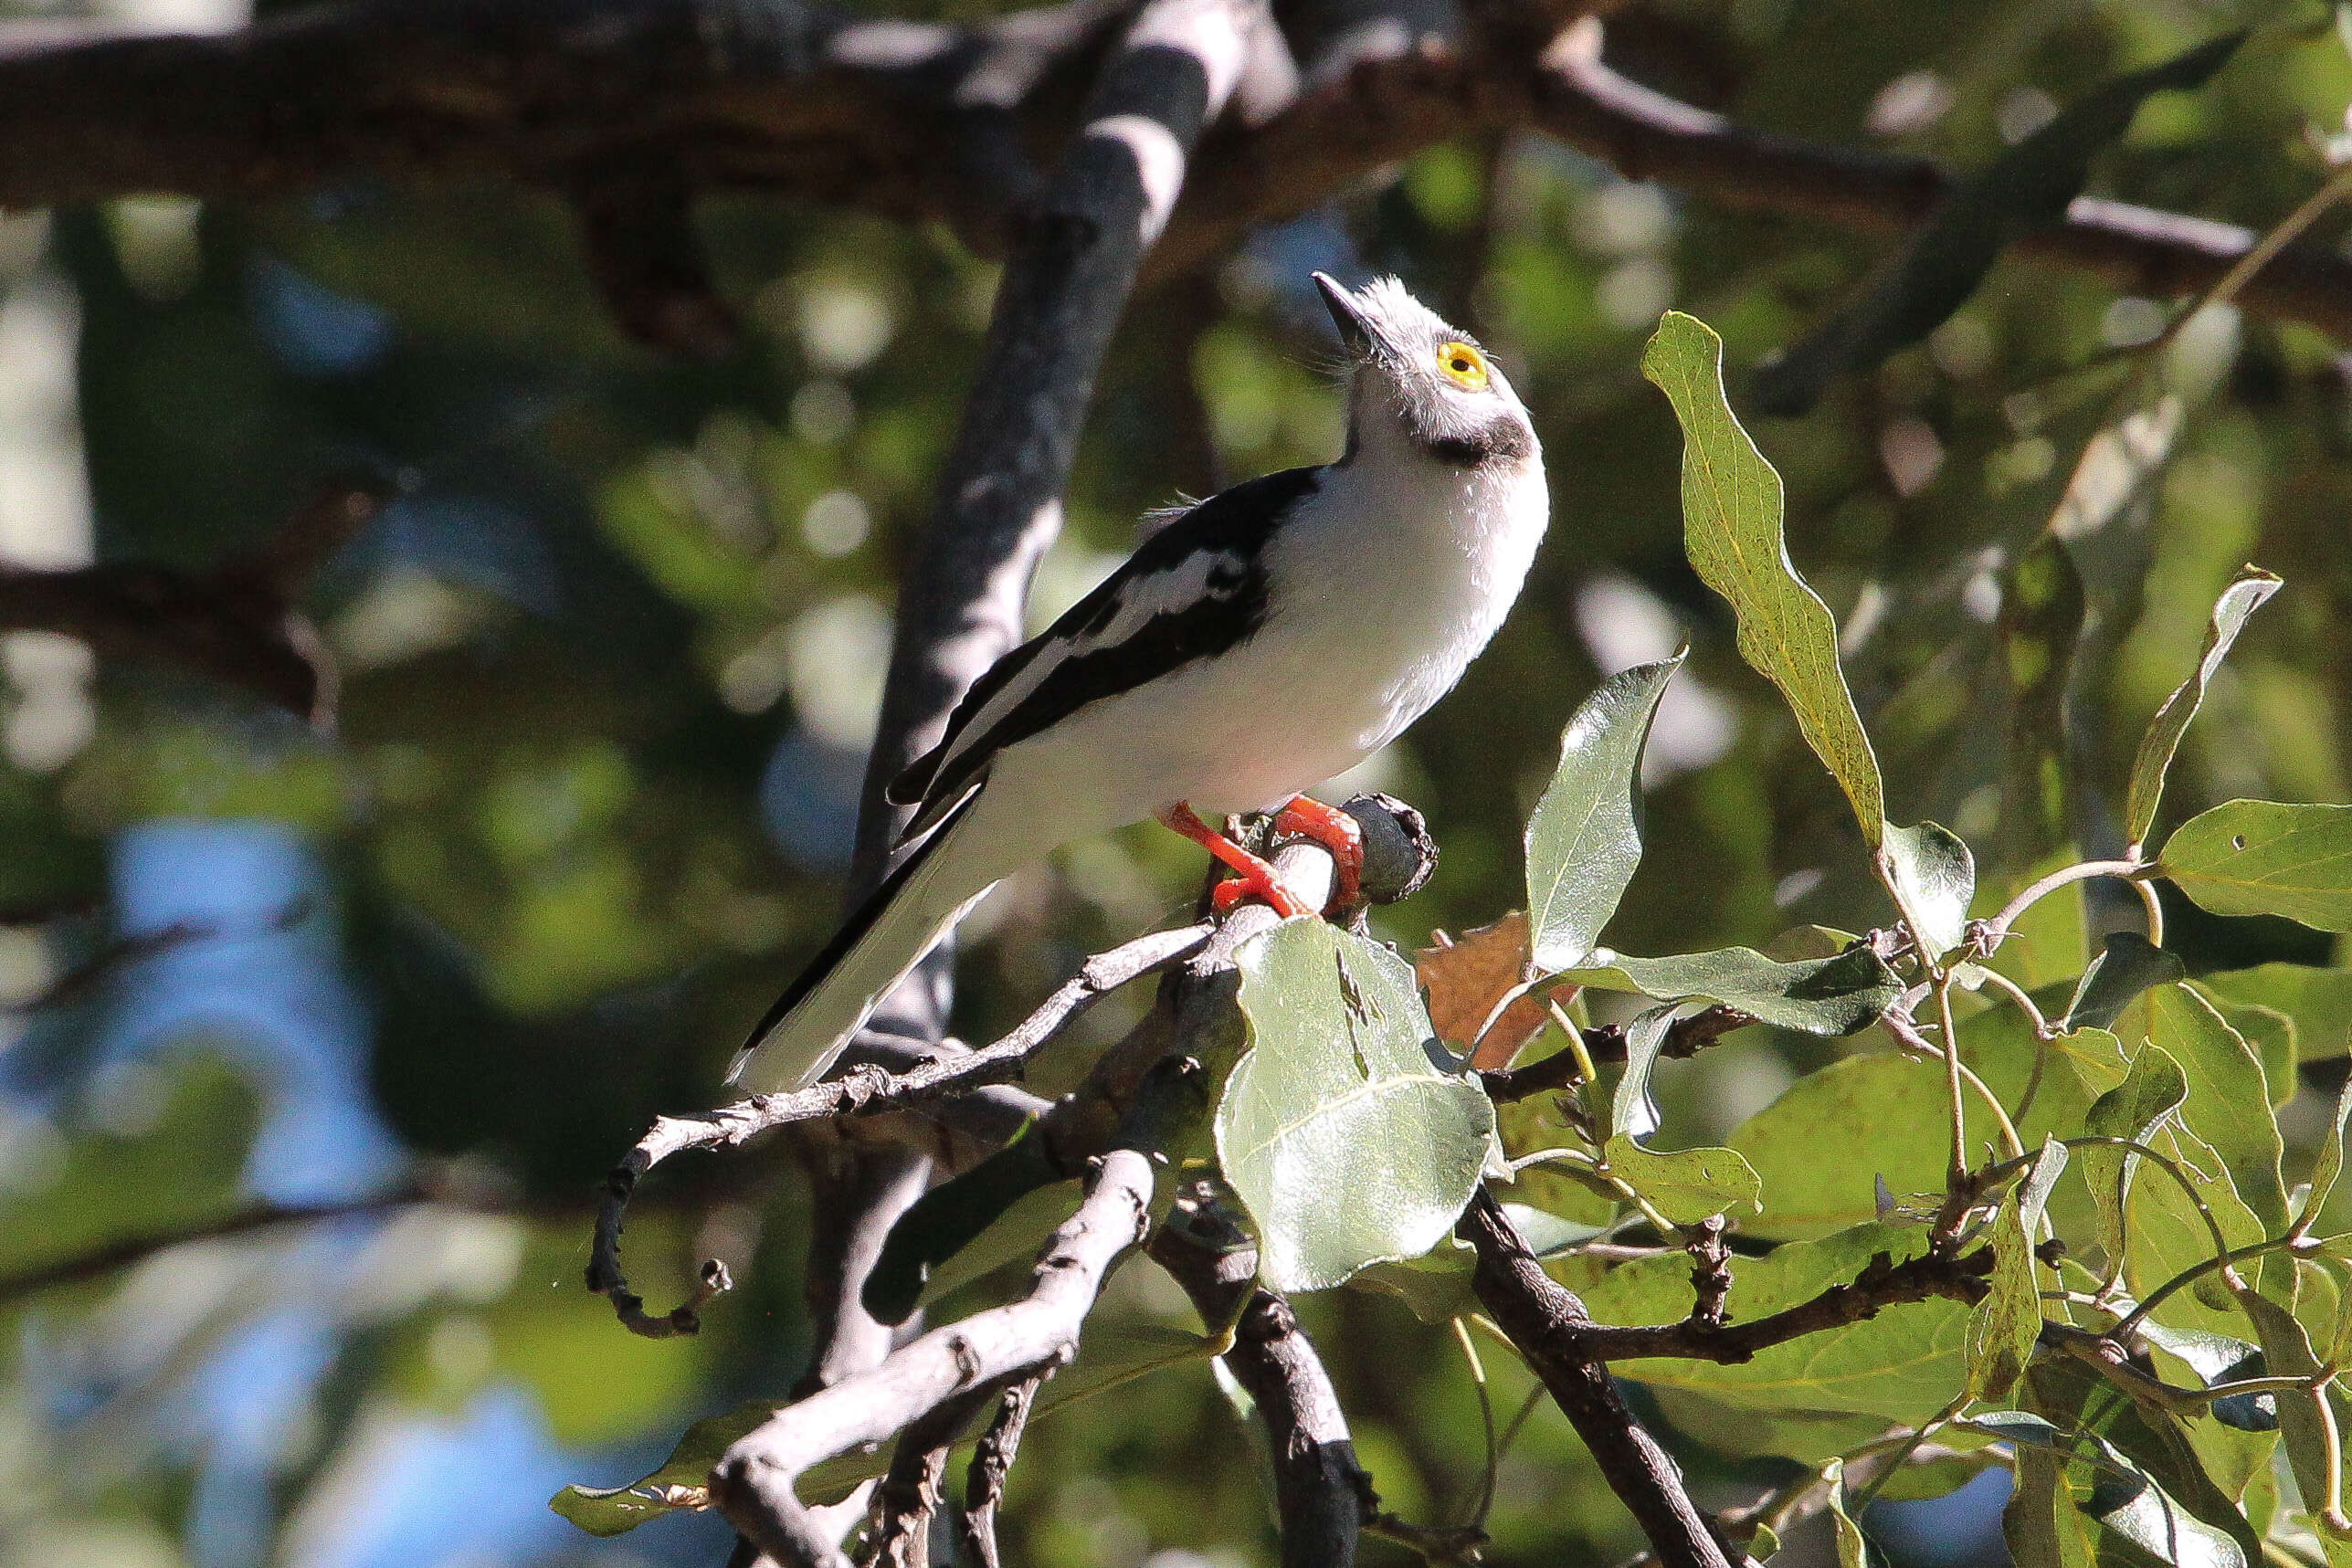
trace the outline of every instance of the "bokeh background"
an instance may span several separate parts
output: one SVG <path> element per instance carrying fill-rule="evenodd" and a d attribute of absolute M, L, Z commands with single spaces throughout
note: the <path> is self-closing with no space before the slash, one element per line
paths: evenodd
<path fill-rule="evenodd" d="M 707 200 L 699 217 L 749 342 L 723 363 L 684 367 L 626 344 L 597 307 L 560 209 L 498 188 L 421 195 L 362 184 L 258 208 L 152 198 L 0 221 L 0 560 L 28 567 L 142 559 L 200 572 L 263 546 L 324 475 L 355 466 L 396 479 L 398 498 L 326 566 L 305 599 L 343 676 L 332 731 L 167 667 L 106 663 L 48 634 L 0 639 L 0 1559 L 10 1568 L 415 1568 L 718 1563 L 727 1540 L 714 1520 L 669 1520 L 600 1543 L 547 1510 L 558 1486 L 640 1475 L 693 1418 L 791 1384 L 803 1358 L 804 1178 L 775 1151 L 667 1170 L 634 1211 L 631 1271 L 658 1301 L 716 1253 L 740 1281 L 695 1341 L 636 1341 L 583 1288 L 592 1184 L 657 1112 L 707 1105 L 740 1033 L 829 929 L 888 645 L 891 596 L 976 358 L 994 274 L 943 234 L 753 200 Z M 1116 343 L 1033 612 L 1041 624 L 1121 557 L 1144 509 L 1335 451 L 1341 416 L 1309 270 L 1394 271 L 1493 346 L 1536 413 L 1557 520 L 1514 620 L 1456 693 L 1363 775 L 1427 810 L 1445 851 L 1435 883 L 1382 923 L 1405 943 L 1486 922 L 1518 903 L 1519 834 L 1570 711 L 1601 673 L 1695 645 L 1651 746 L 1651 854 L 1610 935 L 1627 952 L 1677 952 L 1883 919 L 1848 814 L 1681 557 L 1674 423 L 1635 362 L 1669 303 L 1719 327 L 1736 371 L 1801 334 L 1885 249 L 1803 221 L 1725 213 L 1522 138 L 1446 145 L 1141 302 Z M 1895 815 L 1947 822 L 1999 863 L 2008 685 L 1996 642 L 2009 565 L 2046 523 L 2086 440 L 2117 412 L 2115 378 L 2057 374 L 2159 327 L 2160 305 L 2010 259 L 1934 339 L 1757 435 L 1788 479 L 1792 551 L 1843 622 L 1850 677 L 1888 765 Z M 2262 228 L 2324 179 L 2352 71 L 2322 11 L 2144 0 L 1645 0 L 1611 21 L 1613 64 L 1755 127 L 1980 164 L 2092 84 L 2243 20 L 2275 24 L 2207 89 L 2157 100 L 2097 166 L 2094 191 Z M 2179 815 L 2235 795 L 2342 801 L 2352 578 L 2347 361 L 2316 331 L 2251 320 L 2200 332 L 2175 355 L 2187 410 L 2173 451 L 2090 565 L 2094 616 L 2073 701 L 2082 847 L 2112 853 L 2112 802 L 2142 720 L 2192 662 L 2212 593 L 2247 559 L 2290 583 L 2247 633 L 2189 739 L 2168 805 Z M 1007 1550 L 1050 1567 L 1184 1568 L 1271 1562 L 1270 1515 L 1248 1433 L 1198 1362 L 1039 1426 L 1011 1484 Z M 1473 1385 L 1450 1336 L 1380 1294 L 1345 1289 L 1304 1304 L 1387 1507 L 1444 1523 L 1473 1504 L 1482 1448 Z M 986 1037 L 1092 951 L 1177 913 L 1197 887 L 1197 851 L 1148 830 L 1072 848 L 1004 889 L 970 928 L 958 1029 Z M 1636 1540 L 1550 1407 L 1535 1410 L 1501 1473 L 1493 1562 L 1614 1561 Z M 1756 1031 L 1665 1076 L 1670 1121 L 1710 1142 L 1839 1049 Z M 1996 1475 L 1951 1504 L 1881 1508 L 1883 1542 L 1918 1565 L 1999 1561 Z M 2326 938 L 2174 908 L 2176 942 L 2198 970 L 2327 956 Z M 24 1272 L 266 1204 L 335 1213 L 158 1250 L 28 1289 Z M 1717 1501 L 1777 1479 L 1718 1432 L 1672 1437 Z M 1181 1298 L 1141 1263 L 1116 1278 L 1106 1312 L 1185 1323 Z M 121 0 L 108 13 L 142 25 L 233 26 L 237 0 Z M 1092 1017 L 1046 1073 L 1071 1073 L 1133 1014 L 1121 998 Z M 1487 1357 L 1505 1412 L 1527 1383 Z"/>

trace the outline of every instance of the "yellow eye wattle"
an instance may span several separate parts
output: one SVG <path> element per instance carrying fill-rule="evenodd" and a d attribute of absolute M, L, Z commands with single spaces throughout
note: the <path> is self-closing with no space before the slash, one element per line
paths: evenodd
<path fill-rule="evenodd" d="M 1484 356 L 1476 346 L 1455 340 L 1445 343 L 1438 349 L 1437 361 L 1440 373 L 1456 384 L 1467 390 L 1477 391 L 1485 389 L 1490 382 L 1490 374 Z"/>

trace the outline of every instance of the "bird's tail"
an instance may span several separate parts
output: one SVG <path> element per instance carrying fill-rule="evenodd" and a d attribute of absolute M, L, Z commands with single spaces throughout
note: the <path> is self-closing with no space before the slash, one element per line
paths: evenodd
<path fill-rule="evenodd" d="M 729 1069 L 728 1081 L 756 1094 L 805 1087 L 821 1076 L 881 998 L 913 968 L 967 909 L 993 887 L 997 873 L 982 863 L 973 829 L 977 790 L 891 872 L 759 1022 Z"/>

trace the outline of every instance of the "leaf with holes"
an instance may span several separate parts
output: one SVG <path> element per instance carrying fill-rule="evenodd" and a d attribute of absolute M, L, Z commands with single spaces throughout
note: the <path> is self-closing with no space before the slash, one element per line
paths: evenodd
<path fill-rule="evenodd" d="M 2240 799 L 2217 806 L 2191 819 L 2173 833 L 2161 852 L 2159 870 L 2201 908 L 2220 915 L 2278 914 L 2322 931 L 2352 931 L 2352 805 L 2297 805 Z"/>
<path fill-rule="evenodd" d="M 1479 1181 L 1494 1128 L 1493 1106 L 1436 1039 L 1408 965 L 1384 947 L 1321 921 L 1292 921 L 1246 943 L 1238 954 L 1240 1005 L 1251 1042 L 1234 1068 L 1214 1118 L 1216 1143 L 1224 1173 L 1257 1224 L 1262 1277 L 1275 1289 L 1292 1291 L 1326 1289 L 1374 1261 L 1418 1257 L 1447 1237 Z"/>
<path fill-rule="evenodd" d="M 1535 963 L 1548 972 L 1570 969 L 1588 955 L 1615 910 L 1640 859 L 1642 809 L 1639 780 L 1641 754 L 1661 699 L 1685 656 L 1681 651 L 1670 659 L 1630 668 L 1608 678 L 1577 711 L 1563 734 L 1559 763 L 1525 830 L 1524 846 L 1532 952 Z"/>

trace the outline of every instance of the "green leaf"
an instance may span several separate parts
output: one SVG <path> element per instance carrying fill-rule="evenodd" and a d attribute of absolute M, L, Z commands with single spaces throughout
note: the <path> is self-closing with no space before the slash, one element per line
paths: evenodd
<path fill-rule="evenodd" d="M 2027 1376 L 2028 1408 L 2052 1420 L 2069 1442 L 2065 1457 L 2076 1467 L 2070 1479 L 2088 1482 L 2087 1494 L 2075 1493 L 2075 1506 L 2122 1542 L 2102 1540 L 2101 1558 L 2116 1561 L 2115 1547 L 2125 1542 L 2161 1561 L 2199 1568 L 2241 1568 L 2259 1555 L 2260 1545 L 2234 1502 L 2207 1474 L 2180 1422 L 2167 1413 L 2148 1410 L 2120 1395 L 2113 1385 L 2080 1361 L 2055 1356 L 2037 1362 Z"/>
<path fill-rule="evenodd" d="M 1287 921 L 1241 948 L 1239 1002 L 1252 1041 L 1229 1077 L 1213 1122 L 1218 1152 L 1227 1179 L 1257 1223 L 1262 1277 L 1277 1290 L 1301 1291 L 1334 1286 L 1368 1263 L 1422 1255 L 1449 1234 L 1479 1181 L 1494 1128 L 1493 1106 L 1435 1039 L 1410 966 L 1386 948 L 1322 921 Z"/>
<path fill-rule="evenodd" d="M 1796 416 L 1809 408 L 1831 379 L 1846 370 L 1870 367 L 1935 330 L 1968 299 L 2005 247 L 2025 234 L 2060 219 L 2087 180 L 2091 158 L 2126 130 L 2145 100 L 2160 90 L 2195 89 L 2220 68 L 2246 35 L 2236 31 L 2205 42 L 2163 63 L 2115 78 L 2090 93 L 2010 148 L 1936 209 L 1896 258 L 1863 292 L 1756 376 L 1753 392 L 1757 409 L 1771 416 Z"/>
<path fill-rule="evenodd" d="M 1826 959 L 1777 963 L 1745 947 L 1655 959 L 1637 958 L 1601 950 L 1587 966 L 1566 972 L 1564 978 L 1603 989 L 1634 991 L 1666 1001 L 1707 1000 L 1733 1007 L 1767 1024 L 1817 1035 L 1847 1035 L 1869 1026 L 1901 993 L 1901 985 L 1883 961 L 1865 946 Z"/>
<path fill-rule="evenodd" d="M 1967 1347 L 1967 1389 L 1974 1397 L 2003 1399 L 2017 1384 L 2034 1351 L 2043 1321 L 2034 1252 L 2035 1237 L 2051 1190 L 2068 1163 L 2067 1150 L 2053 1140 L 2046 1140 L 2025 1172 L 2014 1182 L 1997 1211 L 1988 1238 L 1995 1253 L 1990 1292 L 1976 1310 Z"/>
<path fill-rule="evenodd" d="M 2247 1041 L 2262 1066 L 2273 1110 L 2282 1107 L 2298 1093 L 2298 1028 L 2294 1020 L 2277 1009 L 2257 1004 L 2223 1004 L 2216 1001 L 2215 1005 L 2230 1026 Z M 2201 985 L 2191 985 L 2201 994 L 2207 994 Z"/>
<path fill-rule="evenodd" d="M 1975 864 L 1969 847 L 1956 836 L 1935 823 L 1924 821 L 1915 826 L 1888 826 L 1876 855 L 1883 879 L 1925 952 L 1935 958 L 1960 945 L 1966 935 L 1968 907 L 1974 891 Z"/>
<path fill-rule="evenodd" d="M 1702 1396 L 1715 1406 L 1785 1419 L 1806 1415 L 1866 1415 L 1880 1421 L 1918 1425 L 1943 1409 L 1961 1383 L 1970 1309 L 1942 1299 L 1889 1309 L 1861 1323 L 1760 1351 L 1751 1362 L 1735 1364 L 1662 1360 L 1623 1363 L 1615 1370 L 1658 1391 Z M 1734 1321 L 1750 1321 L 1810 1299 L 1832 1284 L 1850 1283 L 1882 1253 L 1892 1265 L 1917 1256 L 1929 1244 L 1926 1227 L 1871 1222 L 1821 1239 L 1787 1244 L 1762 1258 L 1735 1259 L 1729 1305 Z M 1668 1323 L 1686 1317 L 1693 1302 L 1688 1259 L 1676 1253 L 1616 1267 L 1584 1294 L 1596 1321 L 1624 1324 Z M 1830 1451 L 1798 1457 L 1818 1462 Z"/>
<path fill-rule="evenodd" d="M 2250 1047 L 2192 987 L 2174 983 L 2150 991 L 2150 1043 L 2161 1047 L 2178 1063 L 2189 1090 L 2182 1116 L 2188 1129 L 2220 1156 L 2238 1194 L 2259 1219 L 2265 1235 L 2279 1235 L 2286 1225 L 2281 1137 L 2270 1103 L 2262 1067 Z"/>
<path fill-rule="evenodd" d="M 1844 1482 L 1844 1467 L 1842 1458 L 1832 1458 L 1822 1469 L 1822 1478 L 1828 1484 L 1828 1505 L 1832 1516 L 1836 1550 L 1840 1568 L 1866 1568 L 1868 1553 L 1862 1531 L 1848 1511 Z"/>
<path fill-rule="evenodd" d="M 2299 1059 L 2326 1059 L 2344 1055 L 2352 1037 L 2352 971 L 2272 962 L 2252 968 L 2206 974 L 2195 984 L 2214 997 L 2226 1016 L 2231 1004 L 2262 1005 L 2284 1014 L 2295 1023 Z M 2283 1087 L 2273 1083 L 2274 1095 Z"/>
<path fill-rule="evenodd" d="M 2215 604 L 2196 670 L 2176 689 L 2153 716 L 2137 749 L 2130 776 L 2125 818 L 2126 843 L 2136 847 L 2144 844 L 2157 816 L 2167 773 L 2182 737 L 2199 708 L 2210 683 L 2251 615 L 2283 585 L 2280 577 L 2248 565 L 2225 587 Z"/>
<path fill-rule="evenodd" d="M 707 1486 L 711 1469 L 729 1447 L 791 1403 L 789 1399 L 756 1399 L 690 1426 L 661 1467 L 638 1480 L 614 1489 L 566 1486 L 550 1500 L 552 1510 L 590 1534 L 607 1537 L 622 1534 L 656 1517 L 710 1507 Z M 1037 1422 L 1155 1371 L 1209 1356 L 1218 1342 L 1187 1331 L 1154 1323 L 1090 1321 L 1075 1363 L 1044 1385 L 1029 1417 Z M 891 1458 L 887 1445 L 827 1460 L 801 1476 L 798 1490 L 810 1500 L 833 1500 L 885 1472 Z M 978 1412 L 958 1439 L 959 1447 L 974 1443 L 994 1417 L 993 1408 Z"/>
<path fill-rule="evenodd" d="M 2297 805 L 2240 799 L 2206 811 L 2177 829 L 2161 851 L 2159 870 L 2202 909 L 2221 915 L 2279 914 L 2322 931 L 2352 931 L 2352 805 Z"/>
<path fill-rule="evenodd" d="M 2187 1100 L 2189 1088 L 2179 1066 L 2162 1047 L 2149 1042 L 2141 1046 L 2125 1082 L 2096 1100 L 2086 1119 L 2085 1132 L 2094 1136 L 2119 1138 L 2151 1146 L 2153 1139 Z M 2087 1145 L 2077 1151 L 2078 1164 L 2100 1212 L 2103 1246 L 2112 1268 L 2126 1257 L 2126 1224 L 2132 1186 L 2141 1163 L 2140 1154 L 2111 1146 Z"/>
<path fill-rule="evenodd" d="M 1737 616 L 1737 646 L 1745 659 L 1780 689 L 1809 746 L 1826 764 L 1852 805 L 1868 847 L 1877 849 L 1884 825 L 1883 787 L 1876 758 L 1859 720 L 1838 658 L 1836 624 L 1826 605 L 1798 574 L 1785 546 L 1781 479 L 1735 416 L 1724 394 L 1721 337 L 1693 316 L 1666 311 L 1643 356 L 1642 372 L 1672 402 L 1685 436 L 1682 477 L 1686 554 L 1703 582 L 1731 603 Z"/>
<path fill-rule="evenodd" d="M 1602 1153 L 1612 1170 L 1672 1223 L 1690 1226 L 1740 1206 L 1751 1211 L 1761 1207 L 1758 1175 L 1737 1152 L 1724 1148 L 1703 1148 L 1672 1152 L 1652 1152 L 1637 1142 L 1630 1130 L 1651 1124 L 1647 1108 L 1650 1078 L 1676 1013 L 1676 1005 L 1667 1005 L 1647 1010 L 1626 1026 L 1627 1064 L 1612 1102 L 1611 1133 Z"/>
<path fill-rule="evenodd" d="M 1878 1218 L 1876 1182 L 1883 1181 L 1898 1201 L 1942 1191 L 1947 1156 L 1946 1142 L 1922 1130 L 1948 1126 L 1946 1093 L 1941 1068 L 1889 1052 L 1848 1058 L 1806 1076 L 1735 1131 L 1726 1141 L 1757 1173 L 1770 1207 L 1742 1230 L 1770 1238 L 1812 1238 Z"/>
<path fill-rule="evenodd" d="M 2340 1450 L 2340 1435 L 2332 1432 L 2333 1423 L 2324 1392 L 2286 1390 L 2275 1395 L 2280 1428 L 2291 1468 L 2306 1507 L 2315 1515 L 2326 1510 L 2341 1510 L 2341 1465 L 2330 1462 L 2331 1454 Z M 2265 1293 L 2248 1291 L 2239 1298 L 2262 1345 L 2266 1369 L 2271 1375 L 2317 1378 L 2322 1369 L 2305 1330 L 2292 1310 Z"/>
<path fill-rule="evenodd" d="M 2340 1176 L 2345 1163 L 2346 1127 L 2347 1117 L 2352 1117 L 2352 1078 L 2341 1087 L 2328 1122 L 2327 1130 L 2311 1170 L 2308 1191 L 2297 1227 L 2307 1234 L 2316 1224 Z"/>
<path fill-rule="evenodd" d="M 1560 762 L 1524 832 L 1532 961 L 1548 972 L 1571 968 L 1589 953 L 1618 904 L 1640 858 L 1642 810 L 1639 779 L 1641 753 L 1661 698 L 1685 655 L 1679 652 L 1669 660 L 1636 667 L 1608 678 L 1576 712 L 1563 734 Z"/>
<path fill-rule="evenodd" d="M 2061 1026 L 2070 1031 L 2085 1027 L 2107 1028 L 2130 1004 L 2150 987 L 2184 979 L 2186 967 L 2177 954 L 2154 946 L 2137 931 L 2125 931 L 2109 933 L 2103 951 L 2082 975 Z"/>

